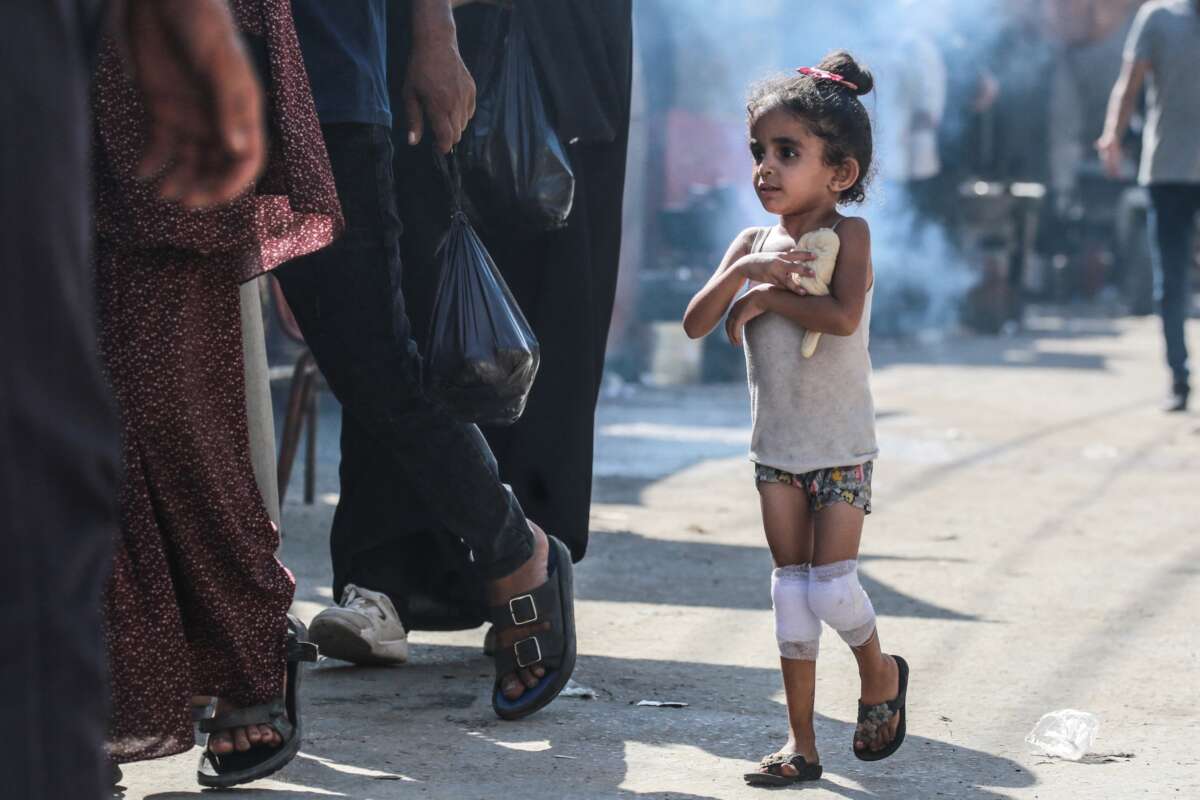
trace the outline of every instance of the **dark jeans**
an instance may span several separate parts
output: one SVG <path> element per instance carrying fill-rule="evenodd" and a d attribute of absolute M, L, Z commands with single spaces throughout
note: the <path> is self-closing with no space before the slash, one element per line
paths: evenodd
<path fill-rule="evenodd" d="M 0 752 L 1 795 L 7 800 L 96 800 L 105 796 L 106 763 L 102 748 L 107 718 L 105 663 L 100 614 L 101 592 L 110 571 L 110 553 L 116 529 L 117 434 L 109 394 L 98 365 L 92 279 L 89 185 L 88 34 L 95 30 L 97 3 L 84 0 L 7 0 L 0 4 L 0 275 L 0 539 L 7 585 L 0 595 L 0 729 L 6 732 Z"/>
<path fill-rule="evenodd" d="M 1185 338 L 1185 324 L 1190 308 L 1189 276 L 1193 259 L 1192 242 L 1196 216 L 1200 211 L 1200 184 L 1155 184 L 1149 187 L 1151 197 L 1150 236 L 1152 257 L 1155 270 L 1155 293 L 1162 319 L 1168 365 L 1171 369 L 1176 391 L 1187 391 L 1189 377 L 1188 356 Z"/>
<path fill-rule="evenodd" d="M 333 525 L 334 575 L 335 593 L 350 583 L 388 594 L 407 629 L 460 629 L 477 627 L 487 616 L 481 576 L 465 545 L 444 529 L 419 487 L 398 478 L 397 458 L 349 415 L 343 414 L 341 434 L 341 497 Z"/>
<path fill-rule="evenodd" d="M 412 338 L 402 290 L 398 236 L 401 229 L 395 202 L 390 133 L 386 127 L 362 124 L 323 125 L 323 132 L 346 222 L 346 231 L 334 245 L 281 267 L 277 272 L 288 302 L 328 383 L 343 406 L 344 425 L 364 431 L 390 455 L 390 464 L 369 464 L 372 469 L 388 470 L 398 491 L 415 492 L 423 498 L 434 520 L 469 545 L 484 577 L 499 577 L 511 572 L 532 555 L 532 534 L 514 494 L 500 482 L 494 457 L 476 426 L 457 421 L 422 389 L 422 359 Z M 352 461 L 354 451 L 343 451 L 341 495 L 331 538 L 336 596 L 382 541 L 403 533 L 394 519 L 355 519 L 361 466 Z"/>

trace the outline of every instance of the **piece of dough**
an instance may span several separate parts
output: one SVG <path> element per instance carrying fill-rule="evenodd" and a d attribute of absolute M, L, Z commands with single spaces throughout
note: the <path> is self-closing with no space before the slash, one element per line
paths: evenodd
<path fill-rule="evenodd" d="M 792 272 L 791 277 L 794 284 L 798 285 L 811 295 L 824 296 L 829 294 L 829 285 L 832 280 L 840 247 L 840 239 L 832 228 L 821 228 L 805 234 L 797 241 L 796 249 L 813 253 L 817 258 L 806 263 L 816 273 L 812 278 Z M 802 344 L 802 355 L 806 358 L 812 357 L 815 351 L 822 333 L 806 329 Z"/>

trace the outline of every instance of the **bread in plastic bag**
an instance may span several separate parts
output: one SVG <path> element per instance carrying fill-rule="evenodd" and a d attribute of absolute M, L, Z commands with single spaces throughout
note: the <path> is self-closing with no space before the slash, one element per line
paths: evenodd
<path fill-rule="evenodd" d="M 448 171 L 455 200 L 450 225 L 434 256 L 439 272 L 431 316 L 425 374 L 426 389 L 463 421 L 488 425 L 507 425 L 517 421 L 522 414 L 540 362 L 540 348 L 530 326 L 499 271 L 461 207 L 461 192 L 456 171 Z"/>

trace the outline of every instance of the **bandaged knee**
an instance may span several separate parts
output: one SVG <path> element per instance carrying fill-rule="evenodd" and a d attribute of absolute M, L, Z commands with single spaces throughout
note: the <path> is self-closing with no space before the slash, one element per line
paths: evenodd
<path fill-rule="evenodd" d="M 875 631 L 876 619 L 872 603 L 859 582 L 856 560 L 848 560 L 810 568 L 808 600 L 812 613 L 831 627 L 852 647 L 858 647 L 867 642 Z"/>
<path fill-rule="evenodd" d="M 790 659 L 815 661 L 818 654 L 821 623 L 809 606 L 809 565 L 787 566 L 775 569 L 772 574 L 771 591 L 775 620 L 776 636 L 781 656 Z"/>

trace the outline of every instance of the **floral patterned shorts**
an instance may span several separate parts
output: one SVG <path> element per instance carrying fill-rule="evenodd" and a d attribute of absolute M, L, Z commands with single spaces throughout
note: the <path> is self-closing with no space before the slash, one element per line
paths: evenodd
<path fill-rule="evenodd" d="M 811 510 L 815 512 L 841 501 L 862 510 L 867 514 L 871 514 L 871 482 L 873 470 L 873 461 L 861 465 L 817 470 L 798 475 L 762 464 L 756 464 L 755 475 L 756 483 L 781 483 L 791 485 L 806 492 Z"/>

